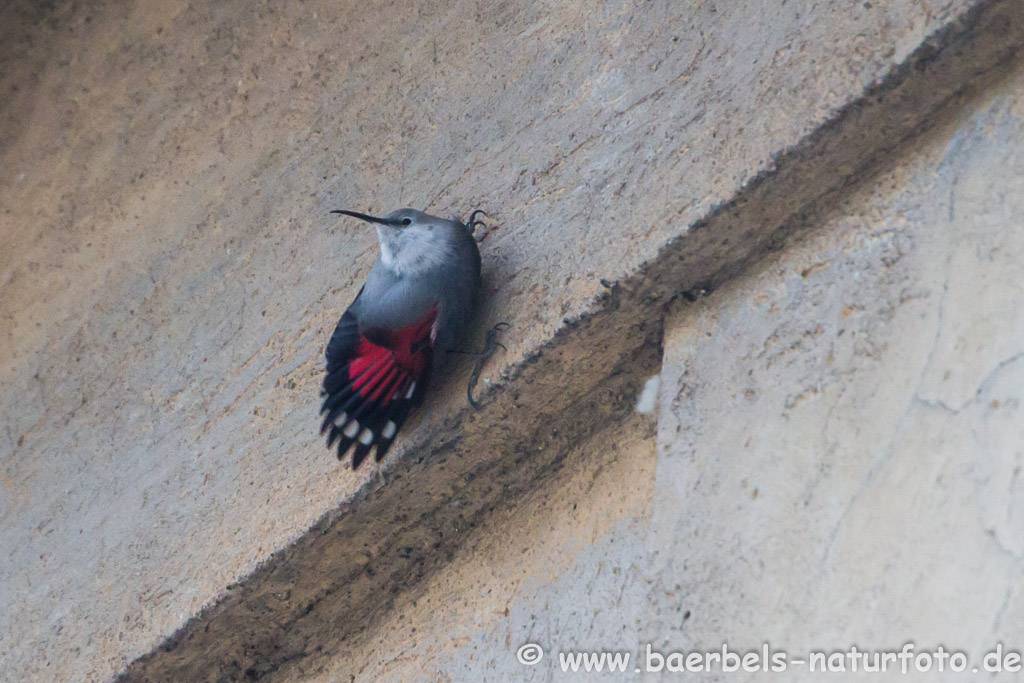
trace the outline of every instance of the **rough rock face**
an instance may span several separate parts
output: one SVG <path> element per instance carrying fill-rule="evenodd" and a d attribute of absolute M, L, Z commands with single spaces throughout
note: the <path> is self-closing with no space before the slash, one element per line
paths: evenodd
<path fill-rule="evenodd" d="M 1024 22 L 1016 2 L 921 1 L 766 6 L 752 2 L 549 4 L 190 4 L 185 2 L 9 4 L 0 31 L 0 539 L 0 653 L 9 676 L 31 680 L 104 680 L 128 669 L 130 678 L 217 678 L 360 670 L 392 675 L 355 649 L 375 643 L 372 628 L 413 611 L 416 595 L 459 586 L 458 574 L 438 574 L 451 561 L 472 563 L 485 526 L 517 505 L 539 531 L 546 511 L 600 462 L 642 478 L 670 466 L 662 453 L 738 448 L 725 428 L 708 443 L 670 435 L 689 418 L 665 404 L 666 391 L 678 391 L 682 357 L 692 353 L 715 375 L 768 332 L 754 324 L 721 327 L 682 309 L 668 325 L 656 464 L 648 459 L 654 425 L 630 414 L 641 385 L 661 364 L 666 302 L 729 282 L 803 234 L 857 232 L 827 221 L 827 207 L 875 202 L 896 208 L 848 212 L 867 225 L 893 225 L 891 236 L 818 246 L 834 285 L 801 293 L 808 298 L 856 289 L 873 272 L 878 306 L 848 301 L 868 327 L 915 312 L 924 322 L 901 322 L 930 354 L 889 341 L 896 359 L 852 344 L 845 372 L 822 366 L 839 295 L 823 309 L 791 311 L 792 342 L 824 356 L 777 377 L 769 367 L 750 381 L 763 419 L 804 410 L 848 372 L 866 382 L 893 365 L 920 370 L 914 392 L 875 403 L 908 432 L 932 430 L 928 410 L 949 409 L 950 442 L 1016 405 L 1001 383 L 1014 371 L 1017 290 L 1007 284 L 1020 251 L 999 229 L 1013 214 L 994 210 L 1017 192 L 1012 156 L 1019 80 L 998 84 L 992 70 L 1013 60 Z M 339 467 L 316 436 L 317 392 L 325 339 L 375 257 L 375 237 L 326 217 L 329 208 L 384 210 L 404 205 L 460 215 L 483 205 L 498 222 L 482 246 L 490 300 L 480 325 L 511 321 L 507 353 L 488 369 L 485 411 L 468 412 L 462 392 L 467 366 L 409 427 L 379 483 Z M 949 254 L 948 273 L 925 221 L 900 205 L 946 192 L 982 224 L 948 222 L 950 241 L 978 233 Z M 764 303 L 751 292 L 794 285 L 764 280 L 701 300 L 702 313 L 725 321 Z M 914 158 L 892 182 L 907 196 L 847 194 L 885 156 Z M 984 123 L 951 124 L 967 106 L 951 97 L 966 87 L 1004 94 Z M 1010 432 L 992 430 L 993 477 L 1014 480 Z M 597 553 L 615 520 L 578 535 L 564 516 L 556 535 Z M 940 127 L 958 145 L 945 157 L 906 142 L 910 135 Z M 622 504 L 633 515 L 669 490 L 657 478 Z M 1010 555 L 1018 520 L 982 524 Z M 842 250 L 860 250 L 864 268 L 842 269 Z M 995 521 L 1005 500 L 992 496 L 981 511 Z M 963 510 L 982 494 L 950 491 Z M 800 515 L 755 486 L 798 526 Z M 728 406 L 732 397 L 710 393 L 700 404 Z M 698 510 L 727 521 L 719 500 Z M 853 506 L 850 521 L 884 523 Z M 869 476 L 853 458 L 850 481 Z M 679 330 L 712 335 L 699 345 Z M 896 259 L 875 274 L 875 256 Z M 485 660 L 508 654 L 491 642 Z M 597 438 L 622 424 L 622 437 Z M 699 580 L 680 583 L 697 596 Z"/>

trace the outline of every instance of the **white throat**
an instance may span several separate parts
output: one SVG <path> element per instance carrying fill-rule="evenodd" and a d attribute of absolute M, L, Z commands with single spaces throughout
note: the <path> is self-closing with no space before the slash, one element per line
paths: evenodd
<path fill-rule="evenodd" d="M 398 230 L 385 226 L 377 226 L 382 263 L 399 276 L 407 276 L 431 269 L 443 264 L 450 255 L 451 250 L 440 232 L 425 226 L 419 226 Z"/>

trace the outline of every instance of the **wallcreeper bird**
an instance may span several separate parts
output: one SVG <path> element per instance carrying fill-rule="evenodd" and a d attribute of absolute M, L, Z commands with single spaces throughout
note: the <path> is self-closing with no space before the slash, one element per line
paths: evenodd
<path fill-rule="evenodd" d="M 378 217 L 347 210 L 331 211 L 375 224 L 381 250 L 362 289 L 341 318 L 327 346 L 321 433 L 328 433 L 327 448 L 338 442 L 338 458 L 342 460 L 354 444 L 352 467 L 357 468 L 375 445 L 377 462 L 384 457 L 411 410 L 422 402 L 431 376 L 466 330 L 479 304 L 481 285 L 481 258 L 473 233 L 480 210 L 474 211 L 466 224 L 406 208 Z M 493 334 L 487 351 L 493 350 Z"/>

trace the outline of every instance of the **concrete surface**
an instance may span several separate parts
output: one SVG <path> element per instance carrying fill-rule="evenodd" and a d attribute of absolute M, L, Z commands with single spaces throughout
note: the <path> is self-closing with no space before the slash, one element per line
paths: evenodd
<path fill-rule="evenodd" d="M 128 675 L 134 678 L 257 677 L 327 662 L 350 636 L 385 618 L 392 603 L 455 556 L 466 532 L 559 470 L 570 452 L 605 424 L 623 418 L 657 359 L 662 304 L 671 295 L 737 268 L 772 245 L 772 233 L 793 213 L 842 188 L 870 162 L 919 129 L 949 97 L 1013 54 L 1020 42 L 1019 4 L 926 1 L 867 4 L 647 3 L 608 2 L 601 5 L 337 4 L 195 6 L 181 3 L 10 5 L 0 39 L 0 206 L 3 212 L 0 491 L 3 546 L 0 586 L 0 656 L 9 675 L 22 679 L 106 680 L 148 651 Z M 316 392 L 324 341 L 375 257 L 373 235 L 339 229 L 323 212 L 341 206 L 375 211 L 403 204 L 462 214 L 482 204 L 499 220 L 483 247 L 491 297 L 484 321 L 510 320 L 509 353 L 489 369 L 491 407 L 477 416 L 466 412 L 460 389 L 468 368 L 439 395 L 394 452 L 388 484 L 365 486 L 371 470 L 355 475 L 337 466 L 316 437 Z M 599 278 L 623 283 L 609 294 Z"/>
<path fill-rule="evenodd" d="M 633 415 L 597 433 L 570 456 L 574 465 L 480 527 L 457 559 L 401 599 L 389 616 L 318 669 L 299 669 L 310 680 L 617 680 L 625 677 L 561 673 L 557 653 L 576 650 L 672 653 L 700 651 L 760 651 L 763 642 L 795 659 L 812 651 L 899 650 L 910 641 L 918 654 L 942 646 L 969 656 L 968 673 L 843 675 L 843 680 L 963 680 L 999 642 L 1020 653 L 1024 605 L 1024 481 L 1024 283 L 1018 275 L 1024 265 L 1024 71 L 1018 69 L 832 208 L 807 217 L 808 234 L 705 298 L 673 307 L 666 326 L 656 438 L 649 416 Z M 546 656 L 532 667 L 518 663 L 515 652 L 527 642 L 543 646 Z M 723 673 L 713 675 L 667 674 L 706 680 L 761 680 L 781 674 Z M 822 680 L 798 665 L 781 675 L 787 680 Z M 986 680 L 1017 680 L 1017 676 L 980 674 Z"/>

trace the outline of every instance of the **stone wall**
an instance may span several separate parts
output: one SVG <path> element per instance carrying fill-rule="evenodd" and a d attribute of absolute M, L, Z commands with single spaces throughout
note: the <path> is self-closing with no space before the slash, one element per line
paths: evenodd
<path fill-rule="evenodd" d="M 1019 624 L 1021 518 L 1011 503 L 1019 464 L 1020 296 L 1013 269 L 1023 257 L 1013 218 L 1020 193 L 1017 50 L 1024 41 L 1024 7 L 1014 2 L 733 3 L 611 1 L 594 6 L 557 3 L 221 3 L 12 3 L 0 32 L 0 321 L 0 603 L 0 657 L 9 676 L 23 680 L 194 680 L 520 675 L 516 647 L 696 647 L 769 641 L 792 649 L 937 640 L 974 652 Z M 342 207 L 378 212 L 401 204 L 449 215 L 484 206 L 497 224 L 482 245 L 489 300 L 473 339 L 497 319 L 514 324 L 483 381 L 483 412 L 464 404 L 465 363 L 407 429 L 379 477 L 371 467 L 352 474 L 323 449 L 316 431 L 322 347 L 376 255 L 374 235 L 341 226 L 325 212 Z M 661 372 L 661 405 L 654 417 L 633 414 L 646 378 Z M 965 601 L 963 582 L 981 577 L 986 588 Z M 552 675 L 550 657 L 530 675 Z"/>
<path fill-rule="evenodd" d="M 829 211 L 807 217 L 806 236 L 696 303 L 680 302 L 667 317 L 656 435 L 647 416 L 635 415 L 602 432 L 571 455 L 574 466 L 486 524 L 460 557 L 404 600 L 392 615 L 318 671 L 321 680 L 411 680 L 547 680 L 563 676 L 557 654 L 575 651 L 625 651 L 646 669 L 646 646 L 657 652 L 760 651 L 764 644 L 805 661 L 811 651 L 900 651 L 908 641 L 923 651 L 963 651 L 973 669 L 999 644 L 1019 652 L 1024 607 L 1024 512 L 1021 507 L 1024 407 L 1024 233 L 1024 72 L 1017 68 L 981 94 L 948 110 L 933 131 L 849 192 Z M 544 658 L 530 668 L 516 661 L 516 651 L 527 642 L 543 646 Z M 761 680 L 766 673 L 722 675 L 722 680 Z M 788 677 L 806 678 L 808 666 L 792 665 Z"/>

